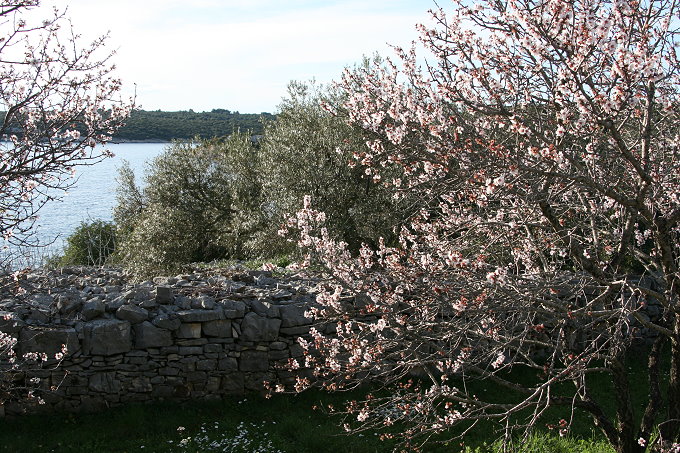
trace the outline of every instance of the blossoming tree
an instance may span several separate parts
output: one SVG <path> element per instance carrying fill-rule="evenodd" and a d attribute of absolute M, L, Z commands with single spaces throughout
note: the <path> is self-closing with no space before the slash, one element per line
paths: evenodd
<path fill-rule="evenodd" d="M 114 67 L 109 61 L 112 54 L 105 50 L 106 36 L 83 46 L 79 36 L 75 34 L 63 12 L 56 11 L 41 13 L 38 0 L 0 0 L 0 172 L 0 233 L 8 245 L 31 245 L 30 229 L 40 208 L 49 200 L 56 197 L 72 183 L 70 179 L 76 166 L 95 163 L 107 156 L 108 152 L 94 146 L 106 142 L 128 115 L 132 106 L 132 99 L 126 102 L 119 97 L 121 82 L 113 76 Z M 37 397 L 38 377 L 29 379 L 21 372 L 27 368 L 58 365 L 67 352 L 65 347 L 50 358 L 44 351 L 26 351 L 17 344 L 15 319 L 6 313 L 0 319 L 0 405 L 10 398 Z M 0 259 L 3 266 L 12 264 L 13 254 L 4 249 Z M 43 20 L 34 20 L 34 14 L 49 16 Z M 22 291 L 17 285 L 11 291 Z"/>
<path fill-rule="evenodd" d="M 422 46 L 432 55 L 421 62 L 416 45 L 410 50 L 395 49 L 401 62 L 346 72 L 342 84 L 348 95 L 347 114 L 371 136 L 366 148 L 352 151 L 367 175 L 394 187 L 396 196 L 418 194 L 422 208 L 401 231 L 398 247 L 363 248 L 359 257 L 351 257 L 345 245 L 332 239 L 323 228 L 323 214 L 313 210 L 310 200 L 289 224 L 301 233 L 300 244 L 333 274 L 313 313 L 327 328 L 313 331 L 313 341 L 303 343 L 307 364 L 329 388 L 353 386 L 370 377 L 395 385 L 392 395 L 351 404 L 361 428 L 404 423 L 406 439 L 423 438 L 484 419 L 497 420 L 510 431 L 534 426 L 549 407 L 563 407 L 563 420 L 554 423 L 563 435 L 569 430 L 575 408 L 589 413 L 618 453 L 642 451 L 661 417 L 659 445 L 677 442 L 680 416 L 680 251 L 678 243 L 680 212 L 680 151 L 678 147 L 678 61 L 675 48 L 679 5 L 673 0 L 605 0 L 565 2 L 561 0 L 454 0 L 452 11 L 433 10 L 434 27 L 420 26 Z M 649 402 L 641 409 L 632 404 L 628 359 L 632 346 L 646 342 L 645 365 L 649 379 Z M 507 390 L 508 401 L 485 400 L 474 383 L 481 380 Z M 590 383 L 600 375 L 614 383 L 611 396 L 593 395 Z M 606 411 L 602 398 L 615 400 L 615 415 Z M 663 348 L 670 348 L 670 365 L 661 360 Z M 382 178 L 385 168 L 400 177 Z M 665 393 L 662 376 L 671 376 Z"/>
<path fill-rule="evenodd" d="M 24 244 L 39 209 L 47 200 L 59 196 L 69 185 L 75 166 L 97 162 L 108 154 L 94 145 L 105 142 L 129 114 L 132 103 L 123 101 L 118 95 L 122 83 L 112 75 L 114 67 L 110 62 L 111 53 L 105 50 L 106 37 L 102 37 L 87 45 L 81 45 L 81 38 L 74 33 L 64 13 L 56 10 L 45 13 L 37 9 L 39 1 L 1 0 L 0 5 L 0 110 L 4 111 L 0 129 L 0 232 L 10 244 Z M 33 18 L 45 14 L 47 18 L 39 21 Z"/>

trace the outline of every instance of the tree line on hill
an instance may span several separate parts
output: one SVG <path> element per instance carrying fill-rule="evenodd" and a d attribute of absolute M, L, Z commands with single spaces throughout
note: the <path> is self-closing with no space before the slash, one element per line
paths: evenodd
<path fill-rule="evenodd" d="M 158 141 L 187 140 L 195 137 L 208 138 L 226 136 L 238 131 L 247 132 L 257 135 L 262 134 L 263 129 L 262 120 L 274 120 L 274 115 L 265 112 L 258 114 L 250 114 L 235 112 L 225 109 L 214 109 L 208 112 L 180 111 L 157 111 L 134 110 L 124 126 L 118 130 L 113 137 L 113 141 Z"/>

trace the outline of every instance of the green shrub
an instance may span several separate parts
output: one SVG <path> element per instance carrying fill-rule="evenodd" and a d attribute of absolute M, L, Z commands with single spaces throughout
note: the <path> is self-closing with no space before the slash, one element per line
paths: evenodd
<path fill-rule="evenodd" d="M 67 244 L 63 256 L 57 258 L 51 261 L 51 265 L 60 267 L 72 265 L 81 265 L 100 266 L 104 265 L 115 250 L 117 242 L 115 223 L 100 220 L 96 220 L 91 222 L 82 222 L 78 228 L 67 239 Z"/>
<path fill-rule="evenodd" d="M 191 143 L 175 143 L 153 161 L 147 169 L 144 189 L 139 188 L 129 167 L 124 167 L 119 174 L 119 188 L 114 217 L 121 236 L 118 256 L 125 266 L 138 276 L 172 272 L 187 263 L 227 258 L 242 258 L 259 252 L 254 246 L 253 238 L 263 227 L 264 217 L 260 208 L 261 190 L 257 176 L 258 150 L 247 134 L 238 133 L 222 140 L 198 141 Z"/>

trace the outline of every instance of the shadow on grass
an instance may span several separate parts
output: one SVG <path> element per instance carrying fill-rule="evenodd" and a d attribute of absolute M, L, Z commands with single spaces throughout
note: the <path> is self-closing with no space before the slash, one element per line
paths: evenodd
<path fill-rule="evenodd" d="M 137 404 L 112 409 L 96 414 L 51 414 L 2 419 L 0 433 L 0 452 L 133 452 L 204 451 L 251 451 L 238 449 L 222 450 L 183 450 L 176 447 L 181 438 L 196 436 L 205 426 L 214 427 L 215 421 L 227 436 L 239 436 L 239 425 L 248 426 L 248 433 L 255 441 L 265 439 L 279 451 L 294 453 L 346 452 L 351 453 L 385 452 L 393 450 L 394 443 L 379 441 L 377 433 L 369 432 L 347 436 L 341 427 L 342 419 L 337 416 L 330 416 L 313 408 L 330 404 L 341 408 L 348 399 L 361 399 L 370 390 L 366 388 L 352 392 L 329 394 L 314 389 L 297 395 L 276 395 L 270 399 L 255 395 L 200 402 L 163 402 L 143 405 Z M 520 442 L 517 446 L 522 453 L 575 452 L 603 453 L 612 451 L 599 432 L 594 430 L 591 420 L 587 414 L 576 412 L 569 438 L 560 438 L 556 432 L 546 430 L 546 425 L 571 416 L 569 408 L 554 407 L 548 409 L 537 426 L 534 436 Z M 429 446 L 423 451 L 449 453 L 463 450 L 480 453 L 499 450 L 495 442 L 503 427 L 493 422 L 480 423 L 465 437 L 464 443 L 458 440 Z M 614 411 L 611 385 L 607 376 L 592 376 L 593 393 L 599 397 L 608 412 Z M 634 394 L 635 404 L 641 412 L 647 400 L 645 371 L 631 368 L 632 388 L 639 390 Z M 507 397 L 507 390 L 495 387 L 488 382 L 478 381 L 473 384 L 476 393 L 492 399 Z M 513 372 L 517 380 L 532 380 L 532 372 L 518 370 Z M 640 357 L 630 360 L 630 367 L 640 363 Z M 178 427 L 184 427 L 182 433 L 178 432 Z M 566 386 L 562 391 L 569 392 Z"/>

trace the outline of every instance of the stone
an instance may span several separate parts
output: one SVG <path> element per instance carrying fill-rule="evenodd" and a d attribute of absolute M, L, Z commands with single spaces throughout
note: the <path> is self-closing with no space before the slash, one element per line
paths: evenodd
<path fill-rule="evenodd" d="M 224 315 L 227 319 L 243 318 L 245 314 L 246 308 L 245 303 L 241 301 L 231 300 L 225 300 L 222 302 Z"/>
<path fill-rule="evenodd" d="M 140 302 L 139 303 L 139 307 L 149 310 L 149 309 L 153 309 L 157 307 L 158 305 L 155 299 L 148 299 Z"/>
<path fill-rule="evenodd" d="M 107 299 L 105 303 L 107 313 L 108 312 L 115 312 L 122 306 L 126 303 L 126 299 L 122 296 L 118 296 L 110 300 Z"/>
<path fill-rule="evenodd" d="M 152 323 L 157 327 L 169 330 L 175 330 L 179 328 L 182 322 L 176 317 L 165 313 L 162 313 L 153 318 Z"/>
<path fill-rule="evenodd" d="M 223 392 L 227 394 L 243 394 L 244 390 L 244 376 L 240 373 L 230 373 L 230 374 L 223 376 L 221 380 L 220 389 Z"/>
<path fill-rule="evenodd" d="M 273 341 L 277 340 L 282 320 L 267 318 L 257 315 L 256 313 L 250 312 L 244 318 L 241 324 L 241 339 L 245 341 Z"/>
<path fill-rule="evenodd" d="M 82 299 L 79 292 L 71 291 L 66 293 L 60 294 L 56 296 L 56 306 L 60 313 L 65 314 L 69 314 L 77 310 L 79 310 L 82 305 Z"/>
<path fill-rule="evenodd" d="M 214 309 L 215 305 L 215 300 L 211 296 L 203 295 L 191 301 L 191 307 L 195 309 L 203 309 L 210 310 Z"/>
<path fill-rule="evenodd" d="M 258 286 L 272 286 L 276 284 L 276 280 L 274 279 L 270 276 L 260 275 L 262 276 L 254 276 L 253 279 L 254 283 Z"/>
<path fill-rule="evenodd" d="M 23 327 L 25 323 L 20 317 L 17 313 L 15 313 L 4 311 L 0 311 L 0 332 L 9 334 L 16 333 L 20 332 Z"/>
<path fill-rule="evenodd" d="M 188 297 L 181 295 L 177 295 L 179 296 L 176 296 L 174 301 L 174 305 L 183 310 L 187 310 L 191 308 L 191 301 Z"/>
<path fill-rule="evenodd" d="M 286 350 L 270 350 L 269 353 L 269 360 L 280 360 L 289 358 L 289 352 L 286 348 Z"/>
<path fill-rule="evenodd" d="M 309 333 L 310 326 L 300 326 L 296 327 L 281 327 L 280 329 L 280 333 L 284 335 L 291 336 L 298 336 L 305 335 Z"/>
<path fill-rule="evenodd" d="M 215 360 L 199 360 L 196 364 L 196 369 L 200 371 L 212 371 L 216 369 L 217 367 L 217 361 Z"/>
<path fill-rule="evenodd" d="M 201 338 L 201 323 L 182 323 L 176 334 L 177 338 Z"/>
<path fill-rule="evenodd" d="M 142 349 L 170 346 L 173 344 L 172 335 L 170 331 L 156 327 L 150 321 L 144 321 L 143 323 L 134 325 L 135 341 L 135 347 Z"/>
<path fill-rule="evenodd" d="M 288 345 L 284 342 L 279 341 L 275 341 L 275 342 L 270 343 L 269 348 L 272 350 L 282 350 L 287 349 Z"/>
<path fill-rule="evenodd" d="M 202 322 L 211 321 L 225 318 L 222 309 L 216 310 L 190 309 L 192 310 L 186 310 L 178 311 L 177 314 L 178 318 L 184 323 L 198 322 Z"/>
<path fill-rule="evenodd" d="M 192 371 L 187 373 L 187 381 L 192 384 L 201 383 L 205 382 L 207 379 L 207 373 L 203 371 Z"/>
<path fill-rule="evenodd" d="M 31 352 L 46 353 L 49 359 L 55 359 L 55 354 L 62 352 L 63 345 L 66 346 L 68 355 L 72 355 L 81 349 L 75 329 L 70 328 L 66 329 L 44 328 L 33 328 L 25 327 L 20 331 L 18 347 L 20 355 Z"/>
<path fill-rule="evenodd" d="M 218 369 L 224 371 L 233 371 L 238 370 L 238 361 L 234 358 L 230 357 L 227 357 L 220 359 L 218 363 Z"/>
<path fill-rule="evenodd" d="M 146 309 L 139 307 L 135 305 L 122 305 L 116 312 L 116 317 L 120 319 L 128 321 L 133 324 L 139 323 L 144 321 L 148 319 L 149 313 Z"/>
<path fill-rule="evenodd" d="M 83 352 L 86 354 L 107 356 L 127 352 L 132 349 L 131 325 L 128 321 L 124 321 L 112 319 L 103 319 L 86 322 L 83 329 Z"/>
<path fill-rule="evenodd" d="M 49 322 L 50 318 L 49 314 L 39 309 L 34 309 L 30 311 L 26 320 L 30 323 L 32 322 L 36 323 L 45 324 Z"/>
<path fill-rule="evenodd" d="M 269 301 L 264 301 L 256 300 L 250 303 L 250 307 L 252 311 L 261 316 L 274 318 L 279 316 L 279 307 L 274 305 Z"/>
<path fill-rule="evenodd" d="M 121 386 L 120 380 L 116 376 L 116 372 L 102 372 L 94 374 L 90 377 L 88 385 L 89 389 L 96 392 L 111 393 L 116 394 L 120 392 Z"/>
<path fill-rule="evenodd" d="M 279 301 L 289 299 L 292 297 L 292 292 L 281 289 L 278 289 L 270 295 L 271 299 L 275 301 Z"/>
<path fill-rule="evenodd" d="M 306 318 L 304 314 L 308 307 L 301 305 L 291 304 L 289 305 L 283 305 L 279 307 L 282 322 L 281 327 L 296 327 L 310 325 L 314 321 L 310 318 Z"/>
<path fill-rule="evenodd" d="M 153 283 L 151 282 L 142 282 L 136 290 L 134 296 L 134 300 L 140 302 L 146 300 L 152 299 L 150 288 Z"/>
<path fill-rule="evenodd" d="M 267 371 L 269 368 L 268 353 L 263 351 L 256 351 L 251 350 L 247 351 L 242 351 L 240 359 L 239 367 L 241 371 L 250 372 L 258 372 Z"/>
<path fill-rule="evenodd" d="M 218 337 L 226 338 L 231 336 L 232 329 L 231 328 L 231 320 L 215 320 L 213 321 L 209 321 L 202 324 L 202 328 L 203 334 L 207 336 Z"/>
<path fill-rule="evenodd" d="M 274 375 L 270 373 L 260 373 L 256 374 L 252 374 L 248 375 L 245 381 L 245 391 L 257 391 L 261 392 L 266 389 L 265 384 L 267 382 L 272 382 Z"/>
<path fill-rule="evenodd" d="M 94 319 L 104 314 L 106 310 L 106 306 L 102 300 L 98 298 L 94 298 L 83 305 L 82 310 L 83 318 L 87 321 Z"/>
<path fill-rule="evenodd" d="M 189 339 L 177 339 L 174 343 L 180 347 L 183 346 L 202 346 L 206 344 L 207 344 L 208 340 L 207 338 L 193 338 Z"/>
<path fill-rule="evenodd" d="M 203 346 L 203 348 L 205 353 L 218 353 L 223 351 L 223 346 L 220 344 L 207 344 Z"/>
<path fill-rule="evenodd" d="M 54 303 L 54 296 L 47 294 L 34 294 L 27 299 L 31 305 L 36 305 L 44 307 L 48 307 Z"/>
<path fill-rule="evenodd" d="M 144 393 L 152 391 L 152 386 L 149 378 L 145 376 L 139 376 L 132 379 L 128 388 L 129 392 L 135 392 Z"/>
<path fill-rule="evenodd" d="M 157 303 L 162 305 L 169 304 L 173 303 L 174 299 L 174 295 L 171 287 L 167 286 L 158 286 L 156 289 L 156 297 L 155 299 Z"/>

